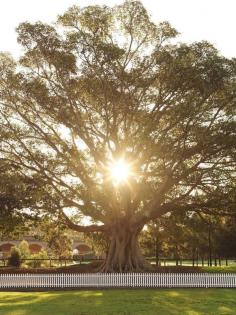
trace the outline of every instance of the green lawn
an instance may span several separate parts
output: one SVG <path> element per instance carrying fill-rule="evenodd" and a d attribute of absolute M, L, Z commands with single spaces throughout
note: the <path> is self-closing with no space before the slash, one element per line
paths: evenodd
<path fill-rule="evenodd" d="M 209 315 L 226 314 L 236 314 L 236 290 L 232 289 L 137 289 L 130 290 L 114 289 L 112 290 L 93 290 L 69 291 L 39 292 L 22 293 L 14 292 L 0 292 L 0 315 L 82 315 L 136 315 L 143 314 L 152 315 L 156 314 L 161 315 L 177 314 L 182 315 L 192 315 L 205 314 Z"/>
<path fill-rule="evenodd" d="M 236 265 L 231 265 L 227 266 L 222 266 L 202 267 L 202 271 L 204 272 L 215 273 L 236 273 Z"/>

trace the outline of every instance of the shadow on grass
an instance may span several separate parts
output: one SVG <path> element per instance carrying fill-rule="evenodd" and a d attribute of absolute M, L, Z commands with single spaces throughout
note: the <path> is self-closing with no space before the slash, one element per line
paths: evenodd
<path fill-rule="evenodd" d="M 179 314 L 183 315 L 222 314 L 236 314 L 236 290 L 232 289 L 144 289 L 130 290 L 112 289 L 114 290 L 69 291 L 20 293 L 14 292 L 4 292 L 0 293 L 0 315 L 97 315 L 134 315 Z"/>

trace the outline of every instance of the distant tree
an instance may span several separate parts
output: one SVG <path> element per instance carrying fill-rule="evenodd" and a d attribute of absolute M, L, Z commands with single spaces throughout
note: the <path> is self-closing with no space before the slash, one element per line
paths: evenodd
<path fill-rule="evenodd" d="M 70 238 L 67 234 L 66 231 L 65 227 L 54 222 L 49 222 L 45 221 L 43 221 L 44 227 L 43 225 L 39 225 L 40 229 L 40 238 L 46 242 L 47 242 L 49 248 L 51 252 L 55 257 L 62 258 L 67 258 L 71 257 L 72 253 L 72 242 Z"/>
<path fill-rule="evenodd" d="M 2 55 L 0 61 L 0 121 L 6 135 L 1 144 L 1 156 L 21 167 L 25 176 L 31 179 L 35 176 L 43 184 L 44 194 L 34 207 L 42 213 L 56 214 L 68 227 L 79 232 L 103 232 L 109 237 L 110 243 L 106 260 L 101 270 L 106 272 L 117 271 L 121 272 L 144 270 L 147 266 L 138 246 L 138 235 L 147 223 L 170 213 L 191 211 L 218 215 L 235 213 L 235 157 L 236 59 L 229 60 L 220 55 L 212 45 L 206 42 L 188 44 L 175 44 L 176 31 L 166 22 L 155 25 L 150 19 L 145 9 L 139 1 L 126 1 L 121 5 L 112 8 L 105 6 L 72 7 L 58 19 L 57 25 L 23 23 L 18 28 L 18 41 L 23 47 L 25 52 L 18 64 L 7 55 Z M 85 216 L 90 218 L 91 223 L 84 227 L 80 219 Z M 126 180 L 118 181 L 125 169 L 129 169 Z M 79 219 L 74 220 L 69 214 L 77 211 Z M 123 163 L 118 171 L 114 173 L 117 163 Z"/>
<path fill-rule="evenodd" d="M 92 233 L 86 233 L 85 236 L 85 240 L 86 244 L 88 244 L 98 257 L 99 256 L 103 256 L 107 254 L 108 253 L 109 245 L 109 239 L 106 234 L 99 232 L 94 232 Z"/>
<path fill-rule="evenodd" d="M 236 257 L 236 219 L 231 217 L 227 217 L 220 220 L 219 220 L 218 224 L 214 224 L 212 228 L 212 234 L 213 252 L 215 260 L 215 265 L 217 264 L 217 260 L 218 258 L 218 263 L 221 264 L 221 259 L 235 259 Z"/>
<path fill-rule="evenodd" d="M 139 240 L 142 252 L 143 252 L 145 256 L 150 257 L 155 257 L 156 265 L 159 265 L 161 255 L 166 254 L 165 250 L 166 248 L 166 242 L 164 229 L 160 221 L 157 222 L 149 223 L 146 229 L 142 231 L 141 235 L 139 236 Z"/>

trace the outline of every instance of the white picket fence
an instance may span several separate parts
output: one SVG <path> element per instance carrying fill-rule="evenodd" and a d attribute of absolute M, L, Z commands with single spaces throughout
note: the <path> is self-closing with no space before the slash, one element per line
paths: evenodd
<path fill-rule="evenodd" d="M 100 288 L 119 287 L 123 288 L 126 287 L 130 288 L 135 287 L 135 288 L 142 287 L 146 288 L 151 287 L 166 288 L 189 287 L 187 288 L 197 287 L 210 288 L 214 287 L 229 288 L 236 288 L 236 274 L 224 273 L 208 273 L 139 273 L 119 273 L 103 274 L 99 273 L 93 274 L 89 274 L 83 273 L 85 274 L 0 274 L 0 289 L 15 288 L 85 288 Z"/>

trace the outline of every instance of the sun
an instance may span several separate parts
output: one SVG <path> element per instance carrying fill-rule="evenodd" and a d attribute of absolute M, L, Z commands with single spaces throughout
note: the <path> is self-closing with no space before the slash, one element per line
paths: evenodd
<path fill-rule="evenodd" d="M 116 183 L 118 183 L 118 184 L 127 180 L 130 174 L 130 171 L 129 166 L 123 159 L 119 159 L 121 160 L 115 161 L 110 165 L 110 171 L 112 180 Z"/>

